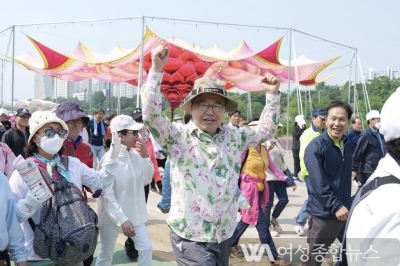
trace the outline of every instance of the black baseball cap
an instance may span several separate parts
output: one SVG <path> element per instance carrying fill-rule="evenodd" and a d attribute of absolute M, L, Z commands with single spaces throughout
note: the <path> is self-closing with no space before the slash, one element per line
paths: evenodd
<path fill-rule="evenodd" d="M 133 110 L 132 115 L 132 119 L 133 119 L 135 120 L 140 118 L 141 116 L 142 118 L 142 108 L 137 108 Z"/>
<path fill-rule="evenodd" d="M 324 119 L 326 116 L 326 110 L 321 108 L 317 109 L 314 109 L 312 112 L 312 116 L 314 117 L 319 116 Z"/>
<path fill-rule="evenodd" d="M 20 117 L 26 114 L 29 114 L 27 115 L 31 116 L 31 114 L 27 108 L 18 108 L 16 114 L 16 116 Z"/>

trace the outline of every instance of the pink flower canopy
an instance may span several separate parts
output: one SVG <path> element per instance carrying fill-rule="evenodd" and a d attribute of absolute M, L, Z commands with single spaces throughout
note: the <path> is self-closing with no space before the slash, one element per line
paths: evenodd
<path fill-rule="evenodd" d="M 228 90 L 236 87 L 243 90 L 252 92 L 262 90 L 260 83 L 261 78 L 268 72 L 278 77 L 281 83 L 296 82 L 296 69 L 299 84 L 306 86 L 314 85 L 329 78 L 335 74 L 317 80 L 317 75 L 340 57 L 317 62 L 310 60 L 304 55 L 290 62 L 291 75 L 289 80 L 289 62 L 278 59 L 282 38 L 259 52 L 253 52 L 247 44 L 243 42 L 233 50 L 229 52 L 225 52 L 216 45 L 208 49 L 190 45 L 176 38 L 166 40 L 157 35 L 148 28 L 146 28 L 143 45 L 144 60 L 143 65 L 143 80 L 145 81 L 151 65 L 151 50 L 159 44 L 167 46 L 170 50 L 170 57 L 164 69 L 161 91 L 171 104 L 171 109 L 175 109 L 193 88 L 194 81 L 198 78 L 204 76 L 212 76 L 225 82 Z M 134 85 L 138 85 L 139 69 L 139 63 L 141 55 L 141 44 L 134 49 L 127 49 L 117 45 L 109 54 L 101 54 L 91 50 L 79 42 L 76 48 L 69 54 L 60 53 L 28 36 L 41 56 L 41 58 L 36 57 L 29 52 L 14 59 L 31 71 L 69 81 L 80 81 L 88 79 L 95 79 L 107 82 L 127 82 Z"/>

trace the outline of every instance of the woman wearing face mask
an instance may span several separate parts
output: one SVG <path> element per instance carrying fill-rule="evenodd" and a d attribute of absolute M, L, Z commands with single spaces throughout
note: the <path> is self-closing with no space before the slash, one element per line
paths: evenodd
<path fill-rule="evenodd" d="M 118 165 L 116 161 L 121 145 L 116 138 L 109 154 L 103 161 L 103 169 L 98 172 L 88 167 L 75 157 L 68 157 L 68 169 L 61 163 L 60 158 L 62 154 L 62 146 L 64 141 L 68 135 L 68 127 L 65 122 L 58 118 L 50 111 L 36 111 L 29 120 L 30 132 L 28 143 L 25 148 L 26 157 L 33 159 L 37 166 L 47 172 L 53 180 L 59 180 L 64 177 L 68 182 L 75 184 L 79 189 L 83 185 L 90 187 L 94 190 L 104 188 L 110 185 L 114 180 L 117 175 Z M 25 238 L 25 245 L 28 252 L 29 265 L 35 265 L 34 262 L 43 260 L 33 251 L 33 243 L 34 233 L 27 220 L 31 217 L 35 224 L 40 223 L 44 191 L 43 189 L 33 192 L 30 191 L 17 171 L 14 171 L 9 182 L 17 204 L 17 217 L 23 230 Z"/>
<path fill-rule="evenodd" d="M 119 167 L 118 179 L 114 181 L 113 185 L 104 190 L 102 194 L 99 198 L 98 210 L 101 246 L 99 254 L 96 261 L 96 266 L 111 265 L 113 255 L 116 241 L 121 229 L 125 236 L 131 238 L 138 253 L 138 265 L 152 265 L 152 247 L 146 230 L 145 223 L 147 220 L 147 212 L 143 186 L 151 182 L 154 171 L 154 167 L 152 162 L 149 157 L 148 151 L 144 143 L 138 140 L 139 131 L 144 125 L 136 122 L 131 117 L 124 115 L 119 115 L 112 120 L 110 126 L 112 134 L 117 133 L 121 141 L 122 147 L 117 159 Z M 103 167 L 103 158 L 99 167 Z"/>

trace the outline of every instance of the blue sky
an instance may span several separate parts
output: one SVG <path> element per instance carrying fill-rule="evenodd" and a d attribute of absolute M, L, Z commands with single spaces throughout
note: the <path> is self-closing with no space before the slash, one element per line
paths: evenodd
<path fill-rule="evenodd" d="M 30 1 L 13 0 L 3 4 L 0 10 L 0 32 L 14 24 L 22 24 L 124 17 L 149 16 L 193 20 L 291 28 L 342 44 L 357 48 L 363 70 L 367 71 L 369 67 L 373 67 L 375 72 L 382 72 L 388 65 L 392 65 L 394 70 L 400 70 L 399 55 L 400 40 L 396 30 L 400 20 L 398 13 L 400 1 L 374 1 L 370 0 L 358 1 L 339 0 L 335 1 L 320 0 L 304 1 L 252 1 L 214 0 L 192 1 L 175 0 L 165 1 L 158 0 L 132 1 L 81 0 L 57 1 L 40 0 Z M 16 31 L 16 42 L 15 51 L 16 57 L 29 51 L 36 54 L 34 48 L 24 35 L 24 33 L 59 51 L 69 53 L 79 41 L 95 51 L 107 54 L 117 43 L 127 48 L 134 48 L 140 43 L 141 29 L 141 19 L 133 19 L 108 22 L 66 24 L 53 26 L 18 27 Z M 190 43 L 199 44 L 206 48 L 216 43 L 228 52 L 244 40 L 256 51 L 269 45 L 284 36 L 280 57 L 287 60 L 289 56 L 289 39 L 287 30 L 261 29 L 183 22 L 146 18 L 146 24 L 155 32 L 165 38 L 176 37 Z M 322 60 L 338 56 L 343 56 L 330 69 L 322 73 L 319 77 L 326 76 L 338 70 L 342 71 L 326 83 L 342 85 L 349 76 L 349 65 L 354 51 L 295 32 L 294 37 L 296 57 L 304 54 L 314 60 Z M 15 67 L 15 97 L 21 100 L 33 97 L 33 73 L 20 66 Z M 11 99 L 11 65 L 7 63 L 4 81 L 4 101 Z M 0 35 L 0 53 L 5 54 L 11 31 L 6 31 Z"/>

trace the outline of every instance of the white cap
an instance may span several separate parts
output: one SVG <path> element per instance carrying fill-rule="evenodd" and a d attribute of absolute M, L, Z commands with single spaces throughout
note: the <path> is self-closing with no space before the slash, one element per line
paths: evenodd
<path fill-rule="evenodd" d="M 249 123 L 248 126 L 255 126 L 259 125 L 259 121 L 253 121 Z"/>
<path fill-rule="evenodd" d="M 391 141 L 400 138 L 400 86 L 388 99 L 384 104 L 381 114 L 381 122 L 380 133 L 384 135 L 384 139 L 387 141 Z"/>
<path fill-rule="evenodd" d="M 120 115 L 115 117 L 111 120 L 111 122 L 110 127 L 112 132 L 118 132 L 126 129 L 127 130 L 138 130 L 142 128 L 143 126 L 143 124 L 142 123 L 138 123 L 133 120 L 132 117 L 125 115 Z"/>
<path fill-rule="evenodd" d="M 0 115 L 4 114 L 7 115 L 8 115 L 8 111 L 5 109 L 4 108 L 0 108 Z"/>
<path fill-rule="evenodd" d="M 64 121 L 58 118 L 55 114 L 50 111 L 43 111 L 39 110 L 35 112 L 34 112 L 30 118 L 29 121 L 29 125 L 30 135 L 28 140 L 28 144 L 36 133 L 39 130 L 45 125 L 52 122 L 60 124 L 62 128 L 68 131 L 68 127 Z"/>
<path fill-rule="evenodd" d="M 380 118 L 381 116 L 379 112 L 380 111 L 375 110 L 371 110 L 366 116 L 366 119 L 369 120 L 375 118 Z"/>
<path fill-rule="evenodd" d="M 295 117 L 295 123 L 296 121 L 299 126 L 300 127 L 301 127 L 306 124 L 306 122 L 303 115 L 299 115 Z"/>
<path fill-rule="evenodd" d="M 179 120 L 183 120 L 183 117 L 181 115 L 178 114 L 174 115 L 173 121 L 174 120 L 175 121 Z"/>

